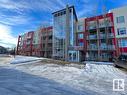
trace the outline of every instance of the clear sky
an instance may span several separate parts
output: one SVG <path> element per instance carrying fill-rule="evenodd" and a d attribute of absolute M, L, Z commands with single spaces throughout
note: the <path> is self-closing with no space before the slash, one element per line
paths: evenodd
<path fill-rule="evenodd" d="M 48 23 L 52 25 L 52 14 L 50 13 L 55 12 L 55 11 L 65 7 L 66 5 L 67 4 L 76 6 L 75 7 L 78 18 L 93 16 L 96 14 L 102 14 L 103 12 L 102 8 L 105 6 L 107 11 L 111 9 L 123 6 L 127 6 L 127 0 L 0 0 L 0 45 L 8 47 L 11 47 L 16 45 L 18 36 L 19 35 L 32 30 L 37 30 L 40 25 L 46 23 Z"/>

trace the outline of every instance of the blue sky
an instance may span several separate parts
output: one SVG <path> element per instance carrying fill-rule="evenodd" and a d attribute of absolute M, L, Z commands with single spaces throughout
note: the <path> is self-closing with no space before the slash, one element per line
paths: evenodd
<path fill-rule="evenodd" d="M 89 17 L 89 16 L 93 16 L 96 14 L 94 13 L 99 14 L 103 13 L 102 8 L 105 4 L 107 11 L 113 8 L 121 7 L 122 6 L 127 5 L 127 0 L 0 0 L 0 45 L 7 47 L 11 47 L 15 45 L 16 45 L 18 35 L 19 35 L 32 30 L 37 30 L 40 25 L 47 23 L 52 25 L 52 15 L 51 13 L 55 11 L 65 7 L 67 5 L 65 4 L 74 5 L 75 7 L 78 18 Z"/>

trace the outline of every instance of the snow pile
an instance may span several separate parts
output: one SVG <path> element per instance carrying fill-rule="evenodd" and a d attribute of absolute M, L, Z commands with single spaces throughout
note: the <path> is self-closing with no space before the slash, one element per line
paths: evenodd
<path fill-rule="evenodd" d="M 124 72 L 116 68 L 115 69 L 112 65 L 90 64 L 88 62 L 84 68 L 81 66 L 83 68 L 78 68 L 75 64 L 65 65 L 64 66 L 56 64 L 50 64 L 36 65 L 28 65 L 17 67 L 16 69 L 24 71 L 28 73 L 43 77 L 53 80 L 61 84 L 65 84 L 70 86 L 76 89 L 83 90 L 87 89 L 91 91 L 98 92 L 100 93 L 100 95 L 119 95 L 120 93 L 124 95 L 124 94 L 126 95 L 127 93 L 127 92 L 114 93 L 116 92 L 112 91 L 112 87 L 113 79 L 125 79 L 125 84 L 127 84 L 127 74 Z"/>
<path fill-rule="evenodd" d="M 105 65 L 95 64 L 97 65 L 93 64 L 86 64 L 86 66 L 84 70 L 85 75 L 88 74 L 88 76 L 95 77 L 101 77 L 102 79 L 105 78 L 108 80 L 108 79 L 117 78 L 121 78 L 119 77 L 123 78 L 126 78 L 127 76 L 127 75 L 120 70 L 116 68 L 112 67 L 114 66 L 109 65 Z"/>
<path fill-rule="evenodd" d="M 114 63 L 110 62 L 102 62 L 90 61 L 85 61 L 82 63 L 93 64 L 98 64 L 103 65 L 101 64 L 106 65 L 112 65 Z"/>
<path fill-rule="evenodd" d="M 5 54 L 0 54 L 0 57 L 11 57 L 11 55 Z"/>
<path fill-rule="evenodd" d="M 14 64 L 23 63 L 35 61 L 45 59 L 47 58 L 42 58 L 34 57 L 22 56 L 17 56 L 9 63 Z"/>

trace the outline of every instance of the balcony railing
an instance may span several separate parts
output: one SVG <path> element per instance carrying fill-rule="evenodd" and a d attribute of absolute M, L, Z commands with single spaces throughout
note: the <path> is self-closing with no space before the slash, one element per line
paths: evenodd
<path fill-rule="evenodd" d="M 108 45 L 108 49 L 111 50 L 115 50 L 115 45 Z"/>
<path fill-rule="evenodd" d="M 102 23 L 104 24 L 99 24 L 99 28 L 103 28 L 112 26 L 112 23 L 110 22 L 106 24 Z"/>
<path fill-rule="evenodd" d="M 53 41 L 52 40 L 48 40 L 47 44 L 48 43 L 52 43 Z"/>
<path fill-rule="evenodd" d="M 113 33 L 108 33 L 107 37 L 110 38 L 114 38 L 114 37 Z M 100 38 L 103 39 L 107 38 L 106 37 L 106 34 L 100 34 Z"/>
<path fill-rule="evenodd" d="M 86 37 L 88 38 L 86 39 L 97 39 L 97 35 L 90 35 Z"/>
<path fill-rule="evenodd" d="M 106 34 L 100 34 L 100 38 L 102 39 L 106 38 Z"/>
<path fill-rule="evenodd" d="M 27 39 L 31 39 L 32 37 L 31 36 L 27 36 Z"/>
<path fill-rule="evenodd" d="M 98 48 L 96 44 L 92 44 L 94 45 L 89 45 L 87 48 L 87 50 L 99 50 L 97 49 L 102 50 L 115 50 L 115 45 L 111 45 L 101 44 Z"/>
<path fill-rule="evenodd" d="M 115 46 L 113 45 L 100 45 L 100 50 L 115 50 Z"/>
<path fill-rule="evenodd" d="M 87 35 L 87 40 L 90 40 L 97 39 L 97 35 L 89 35 L 88 37 Z M 99 39 L 106 39 L 106 34 L 104 33 L 105 34 L 100 34 L 99 37 Z M 107 38 L 114 38 L 114 34 L 112 33 L 108 33 L 107 36 Z"/>
<path fill-rule="evenodd" d="M 114 38 L 114 34 L 112 33 L 108 33 L 108 37 L 110 38 Z"/>
<path fill-rule="evenodd" d="M 25 43 L 27 44 L 27 45 L 32 43 L 29 41 Z"/>
<path fill-rule="evenodd" d="M 97 45 L 89 45 L 87 48 L 87 50 L 97 50 L 97 48 L 98 50 Z"/>
<path fill-rule="evenodd" d="M 87 27 L 87 31 L 88 30 L 96 29 L 97 28 L 96 25 L 91 25 Z"/>

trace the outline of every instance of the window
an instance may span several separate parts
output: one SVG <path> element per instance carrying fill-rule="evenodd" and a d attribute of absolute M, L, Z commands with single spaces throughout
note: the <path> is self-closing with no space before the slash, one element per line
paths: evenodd
<path fill-rule="evenodd" d="M 124 23 L 125 21 L 124 16 L 121 16 L 116 18 L 117 19 L 117 23 Z"/>
<path fill-rule="evenodd" d="M 57 14 L 55 14 L 54 17 L 57 17 Z"/>
<path fill-rule="evenodd" d="M 89 29 L 95 29 L 96 27 L 96 23 L 98 22 L 94 21 L 90 21 L 88 24 Z"/>
<path fill-rule="evenodd" d="M 78 34 L 78 39 L 83 39 L 83 34 Z"/>
<path fill-rule="evenodd" d="M 78 25 L 78 31 L 83 31 L 83 26 L 82 25 Z"/>
<path fill-rule="evenodd" d="M 118 35 L 122 35 L 126 34 L 126 28 L 125 27 L 123 28 L 118 28 L 117 31 Z"/>
<path fill-rule="evenodd" d="M 83 42 L 79 42 L 79 46 L 83 46 L 84 45 Z"/>
<path fill-rule="evenodd" d="M 43 48 L 45 48 L 45 44 L 43 44 Z"/>
<path fill-rule="evenodd" d="M 76 52 L 74 52 L 73 55 L 73 60 L 76 60 Z"/>
<path fill-rule="evenodd" d="M 119 40 L 118 41 L 119 47 L 127 47 L 127 39 L 121 39 Z"/>
<path fill-rule="evenodd" d="M 46 36 L 45 37 L 44 35 L 43 40 L 46 40 Z"/>
<path fill-rule="evenodd" d="M 69 53 L 69 60 L 73 59 L 72 58 L 72 53 Z"/>
<path fill-rule="evenodd" d="M 53 39 L 52 38 L 52 36 L 49 36 L 49 40 Z"/>
<path fill-rule="evenodd" d="M 70 14 L 72 10 L 70 8 L 69 12 L 70 10 Z"/>
<path fill-rule="evenodd" d="M 66 11 L 64 11 L 63 14 L 66 14 Z"/>

